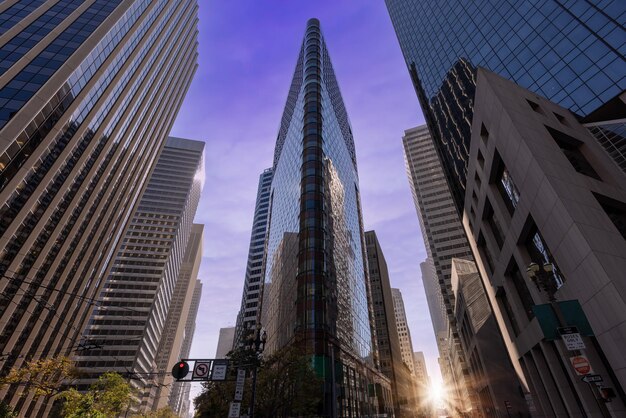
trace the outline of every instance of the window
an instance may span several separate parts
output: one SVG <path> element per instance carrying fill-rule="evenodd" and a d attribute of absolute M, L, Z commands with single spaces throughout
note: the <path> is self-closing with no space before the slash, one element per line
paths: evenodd
<path fill-rule="evenodd" d="M 497 219 L 492 206 L 488 199 L 486 200 L 484 209 L 483 214 L 483 220 L 488 224 L 492 234 L 499 249 L 502 249 L 505 234 L 503 229 L 501 225 Z"/>
<path fill-rule="evenodd" d="M 480 152 L 480 148 L 478 151 L 477 160 L 479 165 L 481 169 L 484 169 L 484 165 L 485 161 L 481 151 Z"/>
<path fill-rule="evenodd" d="M 489 133 L 484 124 L 481 123 L 481 128 L 480 135 L 481 139 L 485 145 L 486 145 L 488 141 Z"/>
<path fill-rule="evenodd" d="M 576 171 L 587 176 L 600 180 L 602 180 L 581 151 L 582 144 L 584 143 L 569 135 L 548 126 L 545 126 L 548 131 L 563 153 Z"/>
<path fill-rule="evenodd" d="M 497 151 L 495 151 L 490 178 L 490 183 L 495 184 L 496 187 L 510 214 L 513 215 L 514 211 L 518 204 L 520 197 L 520 193 L 510 173 L 507 169 L 502 159 Z"/>
<path fill-rule="evenodd" d="M 513 284 L 528 319 L 530 320 L 535 317 L 532 308 L 535 305 L 527 285 L 527 279 L 522 275 L 514 258 L 511 258 L 505 274 L 507 279 Z"/>
<path fill-rule="evenodd" d="M 599 194 L 593 193 L 596 199 L 602 208 L 613 223 L 617 229 L 624 239 L 626 239 L 626 203 L 615 200 L 605 196 Z"/>
<path fill-rule="evenodd" d="M 538 113 L 543 114 L 543 112 L 541 108 L 537 103 L 530 100 L 526 99 L 527 102 L 532 109 L 534 111 Z"/>
<path fill-rule="evenodd" d="M 503 287 L 498 287 L 496 294 L 496 298 L 501 311 L 505 313 L 505 316 L 510 324 L 513 332 L 515 336 L 518 336 L 520 332 L 519 327 L 515 319 L 512 308 L 507 297 L 506 292 Z"/>
<path fill-rule="evenodd" d="M 531 216 L 529 216 L 524 226 L 522 234 L 519 241 L 525 248 L 531 261 L 540 265 L 548 263 L 553 265 L 553 271 L 552 273 L 557 289 L 561 287 L 565 281 L 558 266 L 551 253 L 544 239 L 538 229 Z"/>

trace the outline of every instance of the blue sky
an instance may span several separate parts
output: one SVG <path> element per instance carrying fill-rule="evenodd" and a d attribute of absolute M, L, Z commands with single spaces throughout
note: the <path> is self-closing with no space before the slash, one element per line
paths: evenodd
<path fill-rule="evenodd" d="M 272 1 L 240 0 L 236 1 L 201 1 L 200 9 L 199 67 L 171 135 L 206 141 L 206 183 L 195 221 L 206 224 L 200 277 L 204 286 L 191 357 L 213 358 L 220 328 L 234 325 L 240 302 L 259 173 L 272 164 L 274 144 L 307 19 L 313 17 L 319 18 L 354 133 L 359 171 L 365 228 L 376 230 L 389 267 L 392 286 L 400 288 L 403 294 L 415 351 L 425 351 L 429 374 L 438 380 L 437 351 L 421 279 L 419 263 L 427 258 L 405 170 L 401 138 L 404 130 L 425 123 L 383 1 L 348 0 L 344 1 Z"/>

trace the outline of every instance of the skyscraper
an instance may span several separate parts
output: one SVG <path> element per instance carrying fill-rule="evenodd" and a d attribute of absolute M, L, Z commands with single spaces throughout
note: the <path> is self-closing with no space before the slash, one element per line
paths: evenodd
<path fill-rule="evenodd" d="M 157 372 L 169 370 L 166 358 L 158 364 L 158 348 L 162 344 L 163 356 L 169 358 L 172 345 L 177 338 L 176 325 L 172 324 L 168 333 L 166 322 L 174 297 L 185 250 L 192 234 L 192 224 L 204 180 L 203 157 L 204 142 L 170 137 L 162 151 L 133 217 L 125 233 L 123 242 L 118 251 L 81 342 L 85 346 L 97 346 L 96 349 L 85 350 L 76 354 L 75 363 L 82 371 L 85 377 L 79 384 L 86 385 L 108 370 L 132 375 L 132 384 L 138 391 L 142 409 L 152 409 L 159 388 Z M 198 232 L 194 236 L 196 248 L 189 253 L 190 258 L 196 257 L 200 242 Z M 185 276 L 183 286 L 185 294 L 190 290 Z"/>
<path fill-rule="evenodd" d="M 391 380 L 395 413 L 397 417 L 413 417 L 415 412 L 417 395 L 415 389 L 414 380 L 410 370 L 404 363 L 400 345 L 399 331 L 397 326 L 389 275 L 386 261 L 375 231 L 367 231 L 365 235 L 372 303 L 374 314 L 374 322 L 380 368 L 383 373 Z"/>
<path fill-rule="evenodd" d="M 402 359 L 413 375 L 415 372 L 415 368 L 413 360 L 413 350 L 412 341 L 403 300 L 400 289 L 392 288 L 392 294 L 395 317 L 400 340 L 400 347 Z"/>
<path fill-rule="evenodd" d="M 461 0 L 386 0 L 387 7 L 424 114 L 448 179 L 455 203 L 459 211 L 463 206 L 467 175 L 477 67 L 483 67 L 511 80 L 533 92 L 549 99 L 591 122 L 604 119 L 622 119 L 625 113 L 626 63 L 623 39 L 626 4 L 622 1 L 608 1 L 600 3 L 548 1 L 496 2 L 465 3 Z"/>
<path fill-rule="evenodd" d="M 226 358 L 226 356 L 233 348 L 234 339 L 235 335 L 235 327 L 228 327 L 226 328 L 220 328 L 219 335 L 218 343 L 215 356 L 216 359 L 221 359 Z"/>
<path fill-rule="evenodd" d="M 354 142 L 347 115 L 330 59 L 317 19 L 311 19 L 308 23 L 283 115 L 275 148 L 272 186 L 270 194 L 270 218 L 264 276 L 262 324 L 267 333 L 266 351 L 272 352 L 286 346 L 296 346 L 311 357 L 315 370 L 324 381 L 321 415 L 344 416 L 360 416 L 393 412 L 389 380 L 375 369 L 375 357 L 363 228 Z"/>
<path fill-rule="evenodd" d="M 195 280 L 191 302 L 184 330 L 185 335 L 181 349 L 180 355 L 180 359 L 188 358 L 190 353 L 196 326 L 196 320 L 202 292 L 202 282 L 199 280 Z M 187 382 L 173 382 L 171 391 L 169 404 L 173 411 L 183 417 L 188 413 L 190 406 L 190 395 L 191 383 Z"/>
<path fill-rule="evenodd" d="M 186 324 L 191 320 L 194 324 L 198 307 L 196 303 L 194 310 L 194 296 L 198 273 L 202 258 L 202 247 L 204 224 L 192 224 L 190 234 L 179 270 L 173 295 L 169 307 L 156 358 L 157 370 L 162 371 L 169 370 L 171 366 L 188 355 L 193 334 L 187 334 Z M 168 373 L 160 373 L 158 377 L 155 399 L 152 405 L 152 410 L 157 410 L 169 405 L 174 410 L 179 406 L 178 395 L 173 388 L 184 383 L 174 381 L 173 377 Z M 189 346 L 184 354 L 185 345 Z"/>
<path fill-rule="evenodd" d="M 197 1 L 144 1 L 98 0 L 90 2 L 39 0 L 34 2 L 16 1 L 0 3 L 0 249 L 0 312 L 0 352 L 7 355 L 0 360 L 1 374 L 30 360 L 72 354 L 91 311 L 91 302 L 97 295 L 122 237 L 122 231 L 131 216 L 149 172 L 164 142 L 196 68 Z M 24 386 L 12 386 L 0 393 L 4 400 L 13 404 L 20 413 L 36 417 L 38 408 L 31 395 L 21 397 Z"/>
<path fill-rule="evenodd" d="M 243 292 L 240 311 L 237 317 L 237 321 L 234 338 L 234 344 L 236 345 L 242 342 L 241 339 L 246 336 L 244 330 L 255 330 L 261 303 L 260 297 L 263 279 L 262 267 L 267 231 L 267 226 L 269 221 L 270 189 L 272 178 L 273 170 L 269 167 L 260 175 L 259 180 L 252 228 L 248 258 L 246 269 Z M 224 354 L 231 350 L 229 349 Z"/>

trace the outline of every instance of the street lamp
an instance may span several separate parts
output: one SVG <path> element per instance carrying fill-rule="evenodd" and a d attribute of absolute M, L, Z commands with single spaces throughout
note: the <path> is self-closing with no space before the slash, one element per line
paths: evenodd
<path fill-rule="evenodd" d="M 546 262 L 541 266 L 535 262 L 531 262 L 528 266 L 527 273 L 530 278 L 536 286 L 539 291 L 544 291 L 546 292 L 551 303 L 556 301 L 556 292 L 558 289 L 554 274 L 554 267 L 552 263 Z"/>
<path fill-rule="evenodd" d="M 252 394 L 250 412 L 250 417 L 254 418 L 254 413 L 256 394 L 257 371 L 261 355 L 265 347 L 267 336 L 266 330 L 262 330 L 261 324 L 257 323 L 256 331 L 248 337 L 247 343 L 245 348 L 253 351 L 255 355 L 255 359 L 253 373 Z"/>

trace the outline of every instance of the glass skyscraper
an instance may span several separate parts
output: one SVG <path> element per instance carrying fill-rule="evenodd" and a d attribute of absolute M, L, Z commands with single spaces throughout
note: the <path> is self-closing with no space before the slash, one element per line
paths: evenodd
<path fill-rule="evenodd" d="M 468 161 L 477 66 L 484 67 L 570 110 L 581 117 L 588 117 L 626 90 L 626 47 L 625 36 L 626 2 L 618 0 L 597 2 L 545 0 L 503 1 L 487 0 L 468 2 L 460 0 L 386 0 L 387 7 L 431 133 L 443 162 L 457 208 L 463 207 Z"/>
<path fill-rule="evenodd" d="M 326 416 L 364 416 L 392 411 L 389 380 L 376 370 L 364 238 L 353 136 L 325 43 L 317 19 L 311 19 L 308 23 L 282 119 L 276 145 L 270 201 L 270 219 L 265 262 L 262 324 L 267 332 L 267 351 L 272 352 L 288 345 L 295 345 L 311 356 L 315 370 L 324 380 L 323 410 L 319 414 Z"/>
<path fill-rule="evenodd" d="M 118 0 L 20 0 L 0 2 L 0 293 L 0 353 L 0 374 L 31 360 L 71 354 L 80 348 L 79 339 L 127 224 L 196 69 L 197 47 L 197 5 L 195 0 L 122 1 Z M 22 393 L 24 386 L 14 385 L 0 392 L 0 396 L 24 416 L 45 415 L 45 402 Z"/>

